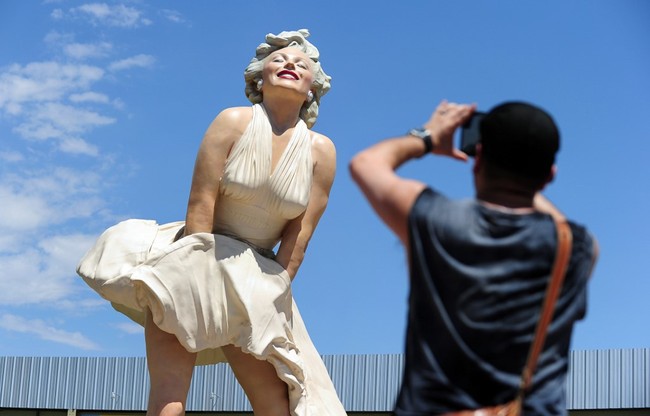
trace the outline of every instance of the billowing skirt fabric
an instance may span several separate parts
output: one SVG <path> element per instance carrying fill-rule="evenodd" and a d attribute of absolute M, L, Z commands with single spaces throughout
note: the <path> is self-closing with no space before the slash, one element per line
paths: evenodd
<path fill-rule="evenodd" d="M 278 375 L 288 386 L 292 415 L 346 415 L 324 365 L 308 335 L 292 296 L 290 279 L 286 271 L 276 262 L 259 254 L 246 243 L 223 235 L 204 233 L 195 234 L 173 241 L 184 224 L 180 222 L 161 225 L 149 220 L 126 220 L 106 230 L 80 262 L 77 271 L 88 284 L 118 310 L 144 326 L 145 310 L 149 308 L 156 325 L 166 332 L 173 334 L 188 351 L 198 353 L 197 365 L 226 361 L 219 347 L 232 344 L 259 359 L 268 361 L 274 366 Z"/>

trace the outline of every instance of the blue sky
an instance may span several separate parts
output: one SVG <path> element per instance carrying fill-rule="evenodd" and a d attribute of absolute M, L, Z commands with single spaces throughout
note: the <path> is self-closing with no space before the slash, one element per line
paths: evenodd
<path fill-rule="evenodd" d="M 74 272 L 77 262 L 102 230 L 124 218 L 149 218 L 164 222 L 183 219 L 195 154 L 204 131 L 220 109 L 247 104 L 242 73 L 266 33 L 307 28 L 320 51 L 324 70 L 332 76 L 332 90 L 323 98 L 316 130 L 332 138 L 338 150 L 338 170 L 329 205 L 294 284 L 294 293 L 317 349 L 324 354 L 401 353 L 408 286 L 403 249 L 396 238 L 377 219 L 349 177 L 347 163 L 354 154 L 370 144 L 423 124 L 441 99 L 476 103 L 482 111 L 509 99 L 536 103 L 554 115 L 563 137 L 558 178 L 545 192 L 568 216 L 588 226 L 600 241 L 602 254 L 589 288 L 589 310 L 586 320 L 576 326 L 573 349 L 650 348 L 647 256 L 650 252 L 649 133 L 647 122 L 650 105 L 650 3 L 643 0 L 512 1 L 330 1 L 314 2 L 108 1 L 0 1 L 0 356 L 144 356 L 143 332 L 90 290 Z M 426 182 L 455 198 L 472 197 L 470 164 L 430 157 L 407 164 L 400 172 Z"/>

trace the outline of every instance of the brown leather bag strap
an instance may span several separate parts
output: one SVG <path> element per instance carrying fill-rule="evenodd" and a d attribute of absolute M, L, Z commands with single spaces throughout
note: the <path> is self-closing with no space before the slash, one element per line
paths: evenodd
<path fill-rule="evenodd" d="M 554 218 L 556 226 L 558 243 L 556 256 L 552 272 L 550 281 L 547 288 L 540 318 L 537 325 L 533 342 L 531 346 L 526 364 L 522 373 L 518 399 L 521 399 L 526 391 L 530 386 L 537 363 L 539 355 L 542 351 L 547 333 L 547 329 L 552 319 L 555 305 L 561 289 L 564 279 L 571 253 L 572 239 L 571 229 L 566 220 L 559 220 Z"/>

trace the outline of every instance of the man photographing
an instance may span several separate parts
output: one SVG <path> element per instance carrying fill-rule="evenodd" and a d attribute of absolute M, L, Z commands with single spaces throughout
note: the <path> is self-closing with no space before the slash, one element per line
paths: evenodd
<path fill-rule="evenodd" d="M 404 163 L 430 153 L 466 161 L 468 156 L 453 145 L 454 132 L 472 117 L 475 107 L 443 101 L 423 128 L 411 130 L 408 135 L 383 141 L 359 153 L 350 164 L 351 174 L 378 215 L 403 243 L 409 259 L 410 288 L 404 376 L 395 408 L 396 416 L 437 415 L 501 405 L 514 399 L 519 391 L 521 375 L 527 359 L 554 264 L 558 245 L 556 222 L 567 220 L 540 192 L 555 176 L 555 158 L 560 142 L 558 129 L 549 115 L 533 105 L 519 102 L 504 103 L 492 109 L 482 120 L 473 169 L 476 199 L 452 200 L 421 182 L 401 177 L 394 171 Z M 573 242 L 567 269 L 530 386 L 526 390 L 523 402 L 524 415 L 566 415 L 565 390 L 569 348 L 574 322 L 584 317 L 586 310 L 586 285 L 597 255 L 596 239 L 582 226 L 569 221 Z"/>

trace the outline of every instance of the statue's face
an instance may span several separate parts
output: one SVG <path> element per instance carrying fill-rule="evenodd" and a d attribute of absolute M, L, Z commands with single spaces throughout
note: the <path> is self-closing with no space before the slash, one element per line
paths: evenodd
<path fill-rule="evenodd" d="M 262 76 L 263 82 L 262 92 L 268 88 L 284 88 L 293 90 L 302 94 L 306 97 L 312 85 L 314 78 L 311 59 L 304 53 L 297 48 L 289 47 L 274 52 L 267 57 L 264 64 Z"/>

